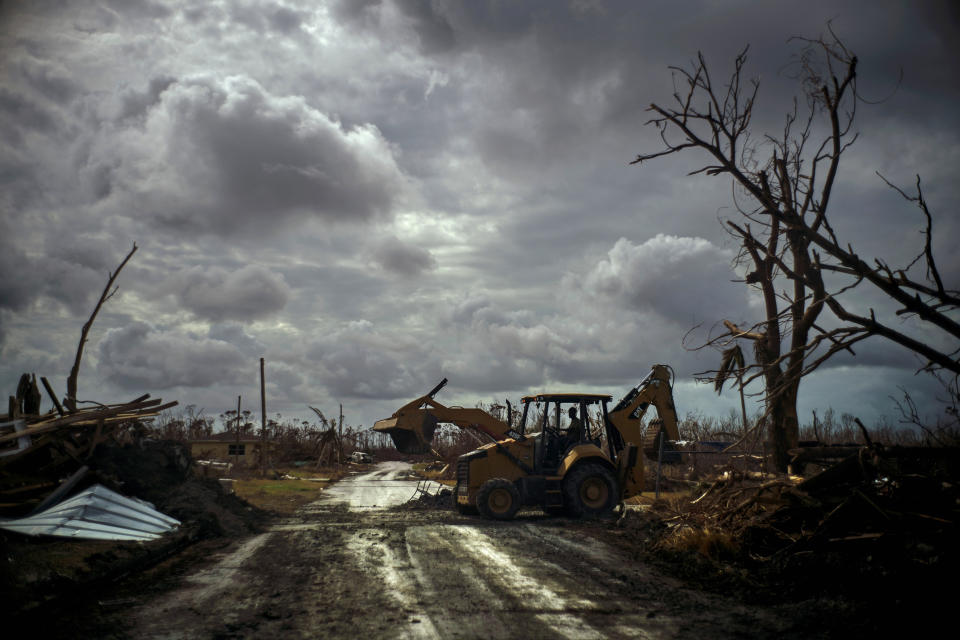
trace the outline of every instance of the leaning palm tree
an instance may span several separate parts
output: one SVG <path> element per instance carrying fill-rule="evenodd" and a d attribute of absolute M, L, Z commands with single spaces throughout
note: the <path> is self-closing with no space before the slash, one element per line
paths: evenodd
<path fill-rule="evenodd" d="M 744 386 L 745 359 L 739 344 L 734 343 L 732 347 L 722 351 L 722 361 L 714 379 L 714 385 L 715 391 L 720 395 L 725 381 L 731 377 L 736 377 L 738 384 L 741 404 L 742 416 L 742 430 L 745 435 L 747 431 L 747 416 L 745 407 Z"/>

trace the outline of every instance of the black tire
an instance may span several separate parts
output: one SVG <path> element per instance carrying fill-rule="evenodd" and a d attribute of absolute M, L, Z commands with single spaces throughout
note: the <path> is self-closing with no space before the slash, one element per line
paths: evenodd
<path fill-rule="evenodd" d="M 620 499 L 616 481 L 612 472 L 603 465 L 594 463 L 586 463 L 576 467 L 566 475 L 563 485 L 564 496 L 568 512 L 573 516 L 582 517 L 597 517 L 609 515 Z"/>
<path fill-rule="evenodd" d="M 488 518 L 500 520 L 508 520 L 514 517 L 520 506 L 521 497 L 518 490 L 514 484 L 505 478 L 495 478 L 485 482 L 481 487 L 477 496 L 477 508 L 482 515 Z"/>
<path fill-rule="evenodd" d="M 458 513 L 462 515 L 477 515 L 477 510 L 474 506 L 467 504 L 461 504 L 458 502 L 459 488 L 459 483 L 457 483 L 454 488 L 452 497 L 453 499 L 453 504 Z"/>

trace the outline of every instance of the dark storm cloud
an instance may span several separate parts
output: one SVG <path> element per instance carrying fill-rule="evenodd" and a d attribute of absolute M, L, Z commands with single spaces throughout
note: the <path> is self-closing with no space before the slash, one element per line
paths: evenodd
<path fill-rule="evenodd" d="M 47 109 L 39 103 L 21 94 L 0 87 L 0 111 L 3 115 L 3 125 L 7 140 L 16 145 L 20 145 L 22 138 L 21 128 L 26 128 L 42 133 L 54 131 L 61 126 L 61 119 L 52 111 Z"/>
<path fill-rule="evenodd" d="M 24 309 L 41 296 L 77 315 L 89 314 L 96 298 L 105 284 L 108 272 L 115 265 L 107 261 L 115 254 L 109 242 L 99 238 L 93 238 L 80 234 L 69 238 L 58 234 L 45 237 L 45 255 L 38 258 L 19 250 L 15 245 L 17 235 L 13 233 L 4 239 L 11 241 L 11 246 L 4 247 L 5 242 L 0 239 L 0 273 L 4 274 L 0 280 L 0 307 L 11 309 Z"/>
<path fill-rule="evenodd" d="M 467 325 L 471 324 L 478 313 L 491 308 L 492 303 L 488 296 L 483 295 L 477 296 L 470 296 L 453 306 L 450 312 L 450 318 L 455 324 Z"/>
<path fill-rule="evenodd" d="M 34 59 L 29 56 L 19 58 L 19 72 L 26 85 L 40 94 L 54 102 L 62 105 L 70 102 L 80 91 L 80 87 L 62 66 L 47 61 Z"/>
<path fill-rule="evenodd" d="M 372 260 L 385 271 L 408 277 L 414 277 L 427 270 L 437 269 L 437 262 L 427 249 L 405 243 L 396 238 L 388 238 L 378 244 L 372 251 Z"/>
<path fill-rule="evenodd" d="M 389 211 L 402 180 L 388 145 L 375 126 L 365 125 L 346 129 L 338 122 L 312 108 L 301 98 L 271 96 L 259 84 L 241 76 L 222 81 L 196 79 L 180 82 L 163 92 L 156 123 L 167 142 L 166 154 L 169 183 L 145 194 L 153 200 L 151 211 L 161 223 L 233 234 L 251 226 L 264 231 L 291 217 L 314 215 L 332 221 L 364 221 Z M 162 208 L 162 195 L 173 196 L 175 205 Z"/>
<path fill-rule="evenodd" d="M 330 5 L 331 11 L 334 17 L 339 21 L 354 25 L 371 26 L 375 24 L 377 19 L 377 13 L 382 6 L 384 0 L 331 0 Z"/>
<path fill-rule="evenodd" d="M 248 360 L 235 346 L 223 341 L 175 333 L 165 333 L 143 322 L 131 322 L 122 328 L 109 330 L 99 344 L 97 372 L 122 389 L 167 389 L 173 387 L 203 387 L 243 380 L 243 370 Z"/>
<path fill-rule="evenodd" d="M 956 24 L 942 18 L 956 13 L 944 3 L 929 3 L 930 8 L 921 11 L 907 4 L 848 3 L 838 6 L 833 3 L 685 3 L 683 12 L 665 4 L 626 2 L 573 3 L 539 2 L 508 3 L 494 2 L 411 3 L 427 18 L 411 23 L 421 42 L 428 32 L 424 25 L 441 24 L 452 32 L 437 60 L 477 53 L 475 58 L 462 58 L 483 87 L 468 108 L 469 126 L 478 130 L 474 142 L 490 170 L 504 174 L 515 172 L 537 181 L 572 167 L 564 159 L 576 160 L 584 136 L 596 136 L 607 127 L 632 126 L 640 130 L 649 103 L 669 101 L 672 90 L 669 65 L 683 65 L 702 50 L 718 78 L 726 77 L 735 54 L 749 43 L 751 52 L 748 75 L 761 77 L 763 110 L 756 117 L 776 133 L 798 87 L 789 78 L 789 59 L 803 44 L 786 40 L 792 35 L 815 37 L 826 32 L 827 19 L 863 60 L 860 88 L 876 99 L 893 91 L 900 68 L 918 82 L 905 95 L 901 108 L 919 109 L 927 95 L 960 94 L 960 83 L 945 80 L 959 71 L 939 64 L 946 46 L 956 50 Z M 368 5 L 363 14 L 383 14 L 387 1 Z M 395 25 L 367 21 L 363 28 L 387 30 Z M 944 101 L 926 105 L 945 115 Z M 404 15 L 414 15 L 407 3 L 397 3 Z M 782 23 L 782 30 L 768 27 Z"/>
<path fill-rule="evenodd" d="M 266 2 L 258 3 L 240 3 L 231 5 L 230 9 L 232 20 L 258 33 L 263 33 L 267 31 L 275 31 L 281 34 L 288 35 L 300 30 L 302 24 L 308 13 L 304 11 L 295 10 L 280 3 Z"/>
<path fill-rule="evenodd" d="M 46 254 L 55 260 L 61 260 L 73 266 L 91 270 L 103 274 L 105 283 L 108 272 L 114 269 L 119 259 L 116 255 L 119 253 L 108 239 L 101 237 L 91 237 L 83 234 L 67 235 L 54 234 L 46 238 L 45 247 Z"/>
<path fill-rule="evenodd" d="M 164 75 L 151 79 L 146 89 L 141 91 L 131 88 L 121 94 L 121 104 L 117 118 L 122 121 L 131 118 L 138 119 L 146 116 L 149 109 L 158 104 L 162 93 L 176 81 L 174 77 Z"/>
<path fill-rule="evenodd" d="M 103 0 L 102 5 L 107 8 L 126 19 L 150 19 L 163 18 L 171 15 L 173 10 L 168 5 L 169 3 L 161 2 L 150 0 Z"/>
<path fill-rule="evenodd" d="M 442 52 L 452 49 L 455 45 L 454 31 L 444 15 L 438 8 L 442 5 L 431 0 L 397 0 L 397 5 L 404 14 L 411 19 L 419 38 L 422 50 L 427 53 Z"/>
<path fill-rule="evenodd" d="M 429 372 L 436 368 L 427 345 L 400 333 L 380 330 L 367 320 L 357 320 L 349 323 L 342 328 L 313 342 L 305 354 L 316 366 L 315 376 L 335 397 L 384 398 L 402 397 L 423 386 L 430 377 Z"/>
<path fill-rule="evenodd" d="M 0 310 L 22 310 L 35 298 L 37 289 L 43 284 L 39 274 L 31 268 L 31 264 L 25 253 L 17 248 L 14 244 L 0 241 L 0 299 Z M 0 222 L 0 231 L 3 226 Z"/>
<path fill-rule="evenodd" d="M 282 277 L 261 266 L 247 265 L 232 272 L 218 267 L 206 268 L 196 267 L 174 274 L 162 289 L 173 294 L 180 306 L 191 311 L 199 317 L 217 322 L 228 320 L 248 321 L 273 315 L 284 307 L 291 294 L 290 289 Z"/>
<path fill-rule="evenodd" d="M 229 343 L 237 348 L 247 356 L 252 357 L 259 357 L 264 351 L 265 347 L 263 343 L 247 333 L 242 325 L 235 323 L 214 324 L 209 329 L 208 337 L 212 340 Z"/>
<path fill-rule="evenodd" d="M 205 406 L 236 394 L 234 368 L 254 369 L 259 354 L 274 368 L 271 398 L 296 405 L 357 397 L 379 410 L 427 389 L 445 374 L 463 400 L 554 385 L 621 387 L 636 382 L 652 360 L 673 364 L 682 378 L 715 363 L 682 349 L 682 337 L 695 323 L 763 316 L 729 267 L 731 246 L 717 218 L 734 215 L 728 179 L 685 177 L 703 161 L 690 154 L 639 167 L 626 165 L 639 152 L 659 148 L 655 130 L 643 126 L 649 103 L 669 101 L 673 88 L 668 65 L 685 64 L 701 49 L 722 83 L 737 52 L 750 43 L 749 75 L 761 77 L 757 132 L 779 131 L 798 85 L 784 73 L 799 44 L 786 42 L 791 35 L 817 36 L 829 20 L 861 59 L 859 91 L 879 105 L 861 105 L 862 136 L 844 163 L 835 190 L 836 229 L 870 255 L 900 254 L 917 221 L 874 190 L 877 168 L 905 187 L 922 172 L 935 210 L 936 243 L 946 247 L 941 272 L 954 272 L 952 204 L 958 121 L 955 4 L 895 2 L 691 2 L 687 3 L 362 0 L 320 3 L 305 1 L 115 2 L 2 4 L 0 90 L 0 270 L 0 331 L 18 362 L 39 362 L 52 349 L 27 329 L 38 320 L 71 351 L 77 328 L 119 257 L 109 247 L 126 247 L 136 237 L 144 247 L 126 269 L 116 305 L 130 315 L 102 314 L 97 328 L 109 331 L 90 381 L 142 390 L 197 383 Z M 873 345 L 825 370 L 833 374 L 847 366 L 913 375 L 910 359 Z M 888 309 L 872 298 L 850 298 L 860 311 Z M 0 384 L 23 373 L 8 366 L 0 369 Z M 197 402 L 195 391 L 180 386 L 180 402 Z M 905 82 L 894 91 L 901 66 Z"/>

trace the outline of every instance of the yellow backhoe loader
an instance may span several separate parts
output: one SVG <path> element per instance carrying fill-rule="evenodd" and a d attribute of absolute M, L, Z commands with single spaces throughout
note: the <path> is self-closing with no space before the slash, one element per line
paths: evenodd
<path fill-rule="evenodd" d="M 437 424 L 449 423 L 487 435 L 492 441 L 458 458 L 456 473 L 455 504 L 462 513 L 476 512 L 494 519 L 511 519 L 523 505 L 536 505 L 551 513 L 566 513 L 576 516 L 601 516 L 611 512 L 620 501 L 638 494 L 645 488 L 641 449 L 654 460 L 659 456 L 676 457 L 668 442 L 680 439 L 672 393 L 672 369 L 658 363 L 638 385 L 632 389 L 610 410 L 611 395 L 575 393 L 539 394 L 522 398 L 522 413 L 516 419 L 508 402 L 506 422 L 480 409 L 443 406 L 432 397 L 447 383 L 446 378 L 427 394 L 407 403 L 389 418 L 375 422 L 373 430 L 389 434 L 398 450 L 407 453 L 428 453 Z M 643 427 L 643 418 L 650 405 L 656 408 L 658 418 Z"/>

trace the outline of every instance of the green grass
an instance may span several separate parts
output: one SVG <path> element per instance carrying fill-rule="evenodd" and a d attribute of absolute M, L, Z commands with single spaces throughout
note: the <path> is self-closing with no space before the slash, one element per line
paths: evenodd
<path fill-rule="evenodd" d="M 305 479 L 261 479 L 253 478 L 235 480 L 233 486 L 236 494 L 257 507 L 285 514 L 291 513 L 301 506 L 319 499 L 325 487 L 337 479 L 337 472 L 327 469 L 319 470 L 319 475 L 305 471 L 295 474 Z M 331 481 L 317 482 L 306 479 L 312 477 L 321 477 Z"/>

